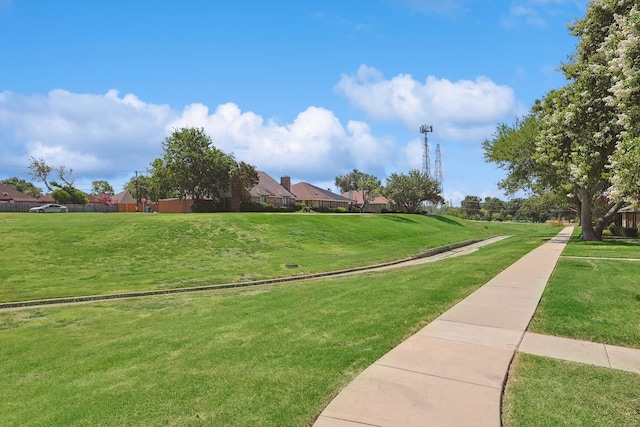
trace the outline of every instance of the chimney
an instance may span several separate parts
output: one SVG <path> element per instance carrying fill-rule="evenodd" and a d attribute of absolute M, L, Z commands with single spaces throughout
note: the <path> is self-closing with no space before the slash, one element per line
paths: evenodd
<path fill-rule="evenodd" d="M 283 176 L 285 177 L 281 177 L 281 182 L 280 180 L 281 185 L 289 191 L 291 191 L 291 180 L 289 176 Z"/>

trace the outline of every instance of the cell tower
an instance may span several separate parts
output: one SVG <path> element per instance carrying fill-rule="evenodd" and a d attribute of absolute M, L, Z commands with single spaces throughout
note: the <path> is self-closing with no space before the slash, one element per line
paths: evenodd
<path fill-rule="evenodd" d="M 427 134 L 430 132 L 433 132 L 433 126 L 422 125 L 420 128 L 420 132 L 424 134 L 423 158 L 422 173 L 427 176 L 431 177 L 430 170 L 430 158 L 429 151 L 428 138 Z"/>
<path fill-rule="evenodd" d="M 442 171 L 441 156 L 440 145 L 438 142 L 436 149 L 435 156 L 436 154 L 435 163 L 435 179 L 439 186 L 440 191 L 440 195 L 444 201 L 443 182 Z"/>

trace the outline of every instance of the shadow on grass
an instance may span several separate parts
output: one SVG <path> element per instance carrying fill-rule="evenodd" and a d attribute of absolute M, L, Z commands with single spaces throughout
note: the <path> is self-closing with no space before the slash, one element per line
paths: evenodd
<path fill-rule="evenodd" d="M 439 221 L 444 222 L 451 225 L 461 226 L 463 225 L 459 222 L 450 218 L 438 215 L 431 216 Z"/>
<path fill-rule="evenodd" d="M 390 220 L 397 222 L 412 223 L 417 223 L 418 221 L 411 219 L 404 215 L 385 215 L 384 218 Z"/>
<path fill-rule="evenodd" d="M 582 241 L 580 236 L 573 236 L 571 242 L 572 244 L 576 244 L 584 246 L 592 246 L 613 247 L 618 246 L 623 247 L 636 246 L 640 246 L 640 239 L 636 238 L 620 237 L 615 237 L 609 236 L 603 237 L 603 240 L 599 241 Z"/>

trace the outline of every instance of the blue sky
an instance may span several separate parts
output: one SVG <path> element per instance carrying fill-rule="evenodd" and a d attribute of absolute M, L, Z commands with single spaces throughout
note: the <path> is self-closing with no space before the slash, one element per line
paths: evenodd
<path fill-rule="evenodd" d="M 393 172 L 403 173 L 422 166 L 422 124 L 434 126 L 429 136 L 432 171 L 436 144 L 441 146 L 445 198 L 457 205 L 465 195 L 505 197 L 496 184 L 505 174 L 484 161 L 481 143 L 492 135 L 498 123 L 510 123 L 527 112 L 535 100 L 566 81 L 556 69 L 574 51 L 576 40 L 568 34 L 566 24 L 584 16 L 587 0 L 316 0 L 149 1 L 143 0 L 0 0 L 0 179 L 15 176 L 27 178 L 29 156 L 42 157 L 49 165 L 73 168 L 78 188 L 89 191 L 93 180 L 107 179 L 117 191 L 138 171 L 145 171 L 152 160 L 162 155 L 162 141 L 175 127 L 203 126 L 217 147 L 275 177 L 290 175 L 293 182 L 305 181 L 324 187 L 333 187 L 334 178 L 356 168 L 384 180 Z"/>

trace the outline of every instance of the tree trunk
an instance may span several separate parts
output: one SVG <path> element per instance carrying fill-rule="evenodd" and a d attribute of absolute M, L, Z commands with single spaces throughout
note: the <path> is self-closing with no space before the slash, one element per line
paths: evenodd
<path fill-rule="evenodd" d="M 596 226 L 594 231 L 597 238 L 597 240 L 602 240 L 602 234 L 604 230 L 610 223 L 614 221 L 615 216 L 620 208 L 624 205 L 624 202 L 620 201 L 610 208 L 608 212 L 603 216 L 598 219 Z"/>
<path fill-rule="evenodd" d="M 593 202 L 592 197 L 590 192 L 586 190 L 580 190 L 578 197 L 579 197 L 581 203 L 580 210 L 580 223 L 582 227 L 582 240 L 587 241 L 593 241 L 600 240 L 596 235 L 592 222 L 592 208 Z"/>

